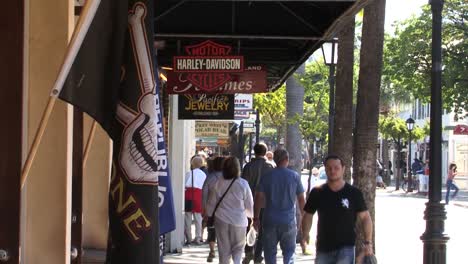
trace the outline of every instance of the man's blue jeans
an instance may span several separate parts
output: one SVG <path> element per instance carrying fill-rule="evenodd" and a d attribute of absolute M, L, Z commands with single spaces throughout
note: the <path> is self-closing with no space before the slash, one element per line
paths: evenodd
<path fill-rule="evenodd" d="M 343 247 L 338 249 L 334 251 L 327 252 L 323 252 L 317 251 L 316 260 L 315 259 L 315 264 L 354 264 L 355 262 L 355 247 L 353 246 L 346 246 L 348 247 Z"/>
<path fill-rule="evenodd" d="M 294 263 L 294 256 L 296 244 L 296 238 L 297 230 L 296 226 L 295 221 L 289 224 L 279 224 L 275 225 L 269 224 L 263 226 L 263 244 L 265 260 L 265 264 L 276 264 L 277 244 L 280 243 L 280 247 L 282 251 L 284 264 L 290 264 Z"/>

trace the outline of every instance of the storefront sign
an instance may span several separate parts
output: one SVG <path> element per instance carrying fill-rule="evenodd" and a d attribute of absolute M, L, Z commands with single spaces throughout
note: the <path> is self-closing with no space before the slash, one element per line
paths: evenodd
<path fill-rule="evenodd" d="M 460 124 L 455 126 L 453 134 L 456 135 L 468 135 L 468 125 L 467 125 Z"/>
<path fill-rule="evenodd" d="M 229 123 L 227 122 L 205 122 L 197 121 L 195 125 L 195 137 L 214 137 L 223 138 L 228 137 L 229 129 Z"/>
<path fill-rule="evenodd" d="M 238 93 L 250 93 L 267 92 L 266 73 L 262 66 L 244 66 L 244 56 L 239 56 L 231 55 L 231 47 L 227 45 L 222 45 L 208 40 L 201 43 L 185 47 L 186 56 L 175 56 L 173 59 L 173 71 L 168 72 L 167 90 L 169 94 L 187 94 L 210 93 L 223 93 L 227 94 Z"/>
<path fill-rule="evenodd" d="M 243 132 L 244 134 L 255 133 L 255 120 L 244 120 L 243 127 Z"/>
<path fill-rule="evenodd" d="M 253 95 L 251 94 L 236 94 L 235 97 L 234 101 L 235 105 L 235 111 L 246 111 L 253 110 Z"/>
<path fill-rule="evenodd" d="M 211 93 L 233 94 L 238 93 L 263 93 L 268 92 L 266 78 L 266 71 L 260 65 L 255 67 L 247 67 L 244 72 L 230 74 L 230 80 L 218 87 L 210 90 L 204 90 L 191 82 L 188 78 L 186 73 L 168 72 L 167 92 L 170 94 L 188 94 Z"/>
<path fill-rule="evenodd" d="M 180 95 L 178 105 L 179 119 L 199 119 L 222 120 L 230 120 L 234 118 L 234 95 L 220 94 L 211 95 L 203 94 L 196 94 L 192 95 L 189 94 L 185 95 Z"/>
<path fill-rule="evenodd" d="M 248 119 L 250 115 L 250 111 L 236 111 L 235 109 L 234 114 L 234 119 L 237 120 L 241 120 Z"/>

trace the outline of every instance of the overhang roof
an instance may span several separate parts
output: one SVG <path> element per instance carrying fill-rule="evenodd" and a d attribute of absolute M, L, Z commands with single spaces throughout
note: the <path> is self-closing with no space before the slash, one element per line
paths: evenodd
<path fill-rule="evenodd" d="M 264 65 L 267 69 L 267 81 L 270 89 L 275 89 L 280 85 L 320 46 L 323 41 L 334 37 L 338 29 L 370 0 L 320 0 L 298 1 L 271 1 L 189 0 L 157 0 L 155 14 L 155 40 L 165 44 L 158 51 L 158 62 L 160 66 L 172 67 L 172 56 L 183 55 L 185 46 L 197 43 L 207 39 L 232 46 L 236 54 L 245 56 L 245 60 L 248 65 Z"/>

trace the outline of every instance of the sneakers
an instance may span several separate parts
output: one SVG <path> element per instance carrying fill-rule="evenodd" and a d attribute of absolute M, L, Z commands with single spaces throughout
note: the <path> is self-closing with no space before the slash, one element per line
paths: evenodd
<path fill-rule="evenodd" d="M 210 251 L 210 252 L 207 258 L 207 262 L 213 262 L 213 260 L 216 256 L 214 251 Z"/>

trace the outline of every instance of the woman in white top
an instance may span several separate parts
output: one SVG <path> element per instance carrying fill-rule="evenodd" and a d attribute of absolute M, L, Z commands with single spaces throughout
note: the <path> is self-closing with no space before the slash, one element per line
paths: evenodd
<path fill-rule="evenodd" d="M 198 156 L 194 156 L 191 161 L 192 170 L 186 173 L 185 178 L 185 198 L 186 204 L 189 200 L 192 204 L 192 208 L 188 211 L 185 212 L 184 227 L 184 231 L 187 245 L 189 243 L 201 244 L 202 242 L 202 189 L 204 182 L 206 178 L 206 174 L 199 168 L 203 166 L 203 159 Z M 195 239 L 192 241 L 191 227 L 192 223 L 192 217 L 195 221 Z"/>
<path fill-rule="evenodd" d="M 234 264 L 240 264 L 243 251 L 245 244 L 245 232 L 248 222 L 247 217 L 253 217 L 253 197 L 247 181 L 240 177 L 240 165 L 237 157 L 229 157 L 224 161 L 223 173 L 223 177 L 219 178 L 212 186 L 210 190 L 206 209 L 208 215 L 212 215 L 217 203 L 226 191 L 226 194 L 216 210 L 215 215 L 215 223 L 216 235 L 218 243 L 219 264 L 228 264 L 232 256 Z M 231 187 L 229 188 L 231 182 L 233 182 Z"/>

